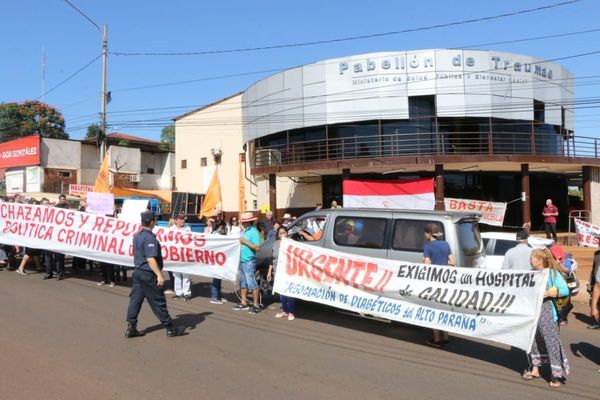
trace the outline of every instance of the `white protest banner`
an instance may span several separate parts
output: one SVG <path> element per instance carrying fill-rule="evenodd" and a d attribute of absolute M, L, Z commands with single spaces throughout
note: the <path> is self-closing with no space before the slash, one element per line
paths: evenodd
<path fill-rule="evenodd" d="M 141 219 L 140 214 L 147 210 L 148 204 L 148 200 L 138 199 L 126 199 L 123 204 L 121 211 L 117 218 L 124 220 L 128 222 L 136 223 L 140 223 Z"/>
<path fill-rule="evenodd" d="M 351 255 L 284 239 L 281 245 L 273 290 L 280 294 L 410 324 L 443 330 L 467 336 L 489 340 L 514 346 L 528 351 L 533 341 L 548 276 L 548 271 L 504 271 L 429 265 Z"/>
<path fill-rule="evenodd" d="M 133 266 L 133 236 L 141 229 L 141 225 L 109 217 L 54 207 L 14 203 L 0 203 L 0 243 L 55 251 L 94 260 L 120 265 Z M 198 233 L 177 231 L 156 226 L 153 231 L 161 244 L 165 270 L 230 280 L 235 280 L 239 263 L 240 247 L 239 238 L 219 235 L 206 235 Z"/>
<path fill-rule="evenodd" d="M 114 195 L 110 193 L 88 192 L 87 197 L 87 201 L 86 212 L 102 215 L 112 215 L 114 212 Z"/>
<path fill-rule="evenodd" d="M 480 213 L 482 214 L 482 219 L 478 222 L 496 226 L 502 226 L 506 210 L 507 203 L 485 201 L 483 200 L 460 199 L 456 198 L 444 198 L 445 206 L 445 211 L 468 211 Z"/>
<path fill-rule="evenodd" d="M 575 226 L 577 234 L 577 239 L 578 245 L 588 247 L 598 247 L 599 243 L 598 237 L 600 237 L 600 226 L 594 225 L 578 219 L 575 219 Z"/>

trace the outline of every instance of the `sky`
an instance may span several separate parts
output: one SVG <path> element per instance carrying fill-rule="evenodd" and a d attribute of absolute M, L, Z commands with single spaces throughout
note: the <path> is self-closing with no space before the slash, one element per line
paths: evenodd
<path fill-rule="evenodd" d="M 175 117 L 243 90 L 257 81 L 281 70 L 325 59 L 373 52 L 468 47 L 529 55 L 544 60 L 569 57 L 558 62 L 576 76 L 575 132 L 577 136 L 600 137 L 600 25 L 600 0 L 522 0 L 502 1 L 460 0 L 300 1 L 262 0 L 248 1 L 68 0 L 99 26 L 108 25 L 108 50 L 107 84 L 112 99 L 107 108 L 108 132 L 120 132 L 159 141 L 161 129 Z M 102 33 L 64 0 L 4 1 L 0 22 L 0 32 L 4 38 L 0 43 L 0 103 L 41 99 L 63 112 L 71 139 L 82 139 L 89 124 L 99 123 L 101 107 Z M 230 50 L 313 42 L 370 35 L 374 37 L 328 43 L 261 50 L 189 55 L 128 55 L 119 53 L 185 53 Z M 511 13 L 561 3 L 570 3 L 538 11 L 506 17 L 397 34 L 377 35 Z M 590 30 L 598 31 L 565 36 L 556 36 Z M 535 40 L 524 40 L 543 36 L 553 37 Z M 599 53 L 574 57 L 591 51 Z M 42 52 L 45 56 L 45 68 L 42 67 Z M 42 81 L 46 91 L 42 98 Z"/>

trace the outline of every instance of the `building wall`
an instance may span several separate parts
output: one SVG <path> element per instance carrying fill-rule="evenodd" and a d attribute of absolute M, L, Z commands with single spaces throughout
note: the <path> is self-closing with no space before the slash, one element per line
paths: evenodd
<path fill-rule="evenodd" d="M 595 225 L 600 225 L 600 168 L 596 167 L 592 168 L 591 181 L 591 211 L 592 209 L 591 223 Z"/>
<path fill-rule="evenodd" d="M 215 170 L 215 157 L 211 154 L 212 150 L 221 152 L 219 172 L 223 204 L 222 209 L 227 212 L 234 212 L 240 210 L 239 197 L 239 154 L 244 152 L 242 140 L 242 118 L 241 95 L 235 95 L 220 102 L 178 118 L 175 122 L 176 129 L 175 164 L 177 192 L 205 193 Z M 252 211 L 254 202 L 257 198 L 257 187 L 252 177 L 244 183 L 247 209 Z M 206 166 L 201 165 L 202 158 L 206 158 Z M 187 167 L 182 169 L 182 161 L 187 162 Z M 250 168 L 246 165 L 248 173 Z"/>
<path fill-rule="evenodd" d="M 78 176 L 79 180 L 78 184 L 87 185 L 94 185 L 101 164 L 100 155 L 100 150 L 95 145 L 81 144 L 81 168 L 80 173 Z"/>
<path fill-rule="evenodd" d="M 41 143 L 41 152 L 40 157 L 41 165 L 45 168 L 76 170 L 80 170 L 82 157 L 81 150 L 81 142 L 68 140 L 46 138 L 42 138 Z"/>
<path fill-rule="evenodd" d="M 43 192 L 56 193 L 68 193 L 69 184 L 78 184 L 78 170 L 68 169 L 44 168 Z"/>
<path fill-rule="evenodd" d="M 317 203 L 322 202 L 322 182 L 320 177 L 301 178 L 296 182 L 287 177 L 276 177 L 277 203 L 277 210 L 282 210 L 304 208 L 315 208 Z M 267 177 L 257 177 L 258 191 L 258 208 L 263 209 L 269 206 L 269 182 Z"/>
<path fill-rule="evenodd" d="M 143 189 L 160 189 L 171 190 L 171 180 L 175 173 L 175 158 L 174 153 L 165 153 L 141 152 L 141 166 L 140 175 L 141 179 L 138 185 L 138 188 Z M 150 173 L 153 169 L 154 173 Z"/>

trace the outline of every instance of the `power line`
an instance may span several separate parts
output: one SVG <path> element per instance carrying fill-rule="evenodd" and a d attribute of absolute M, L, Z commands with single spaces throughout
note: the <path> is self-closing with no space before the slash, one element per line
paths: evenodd
<path fill-rule="evenodd" d="M 35 99 L 35 100 L 39 100 L 41 98 L 45 95 L 51 92 L 70 80 L 83 71 L 91 65 L 101 57 L 103 55 L 98 55 L 75 72 L 65 79 L 59 83 L 48 90 L 40 96 Z"/>
<path fill-rule="evenodd" d="M 501 14 L 439 24 L 424 27 L 412 28 L 396 31 L 355 36 L 307 42 L 276 45 L 268 46 L 232 49 L 184 52 L 111 52 L 111 54 L 119 56 L 182 56 L 203 55 L 233 53 L 259 51 L 285 48 L 302 47 L 325 44 L 337 43 L 341 42 L 359 40 L 395 35 L 417 32 L 468 24 L 510 17 L 525 14 L 532 13 L 572 4 L 581 0 L 570 0 L 563 2 Z"/>
<path fill-rule="evenodd" d="M 76 6 L 68 0 L 64 0 L 66 3 L 74 9 L 81 15 L 90 22 L 101 32 L 102 32 L 102 29 L 88 16 Z"/>
<path fill-rule="evenodd" d="M 517 43 L 529 41 L 542 40 L 546 39 L 562 37 L 599 32 L 600 28 L 596 28 L 598 29 L 593 29 L 581 31 L 550 35 L 519 39 L 510 40 L 504 41 L 492 42 L 484 43 L 473 45 L 456 47 L 451 49 L 459 49 L 472 48 L 486 46 Z"/>

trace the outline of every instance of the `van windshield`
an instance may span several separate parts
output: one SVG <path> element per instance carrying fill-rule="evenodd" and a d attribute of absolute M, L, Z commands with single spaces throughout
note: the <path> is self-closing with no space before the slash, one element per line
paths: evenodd
<path fill-rule="evenodd" d="M 475 256 L 481 253 L 482 247 L 482 241 L 478 227 L 476 222 L 466 222 L 460 222 L 457 224 L 458 228 L 458 232 L 459 240 L 462 252 L 467 256 Z"/>

